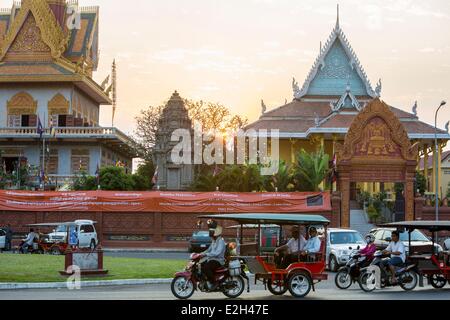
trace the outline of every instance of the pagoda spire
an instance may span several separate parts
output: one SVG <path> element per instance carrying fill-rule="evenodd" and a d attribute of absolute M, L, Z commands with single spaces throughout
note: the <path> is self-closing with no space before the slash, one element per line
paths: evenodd
<path fill-rule="evenodd" d="M 339 4 L 337 4 L 337 14 L 336 25 L 336 29 L 339 29 L 340 27 L 340 15 L 339 8 Z"/>

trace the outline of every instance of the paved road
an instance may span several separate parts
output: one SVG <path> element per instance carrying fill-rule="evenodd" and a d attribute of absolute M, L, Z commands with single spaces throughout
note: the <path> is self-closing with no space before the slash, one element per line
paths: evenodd
<path fill-rule="evenodd" d="M 80 290 L 70 291 L 66 289 L 50 290 L 46 289 L 38 290 L 22 290 L 0 291 L 0 300 L 25 300 L 29 299 L 44 300 L 127 300 L 173 300 L 174 298 L 171 293 L 169 284 L 154 285 L 105 287 L 84 288 Z M 406 292 L 399 288 L 391 288 L 368 293 L 362 292 L 356 284 L 348 290 L 339 290 L 335 288 L 332 280 L 319 284 L 316 288 L 316 292 L 311 292 L 306 299 L 315 300 L 424 300 L 450 300 L 450 287 L 448 284 L 444 289 L 436 290 L 429 286 L 422 288 L 418 288 L 411 292 Z M 257 286 L 251 285 L 251 293 L 244 293 L 240 298 L 247 300 L 270 300 L 293 299 L 289 293 L 281 297 L 272 296 L 261 286 Z M 212 294 L 197 293 L 191 298 L 197 300 L 224 299 L 225 297 L 221 294 L 216 293 Z"/>

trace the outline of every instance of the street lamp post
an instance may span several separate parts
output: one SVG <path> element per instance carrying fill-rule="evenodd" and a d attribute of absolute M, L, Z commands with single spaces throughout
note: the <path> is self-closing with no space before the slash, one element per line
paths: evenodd
<path fill-rule="evenodd" d="M 436 221 L 439 221 L 439 180 L 438 182 L 439 176 L 439 172 L 438 168 L 440 159 L 438 159 L 439 151 L 439 149 L 437 137 L 437 116 L 440 109 L 445 105 L 446 105 L 446 101 L 442 101 L 435 114 L 435 209 Z"/>

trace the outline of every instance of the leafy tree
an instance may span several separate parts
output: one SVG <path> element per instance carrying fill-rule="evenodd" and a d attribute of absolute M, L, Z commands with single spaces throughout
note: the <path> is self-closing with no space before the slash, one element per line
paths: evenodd
<path fill-rule="evenodd" d="M 414 187 L 415 191 L 419 190 L 419 193 L 423 196 L 426 190 L 426 179 L 424 175 L 421 172 L 417 171 L 415 176 L 415 180 Z"/>
<path fill-rule="evenodd" d="M 325 153 L 323 147 L 320 150 L 314 153 L 309 153 L 302 149 L 299 153 L 297 157 L 296 162 L 294 165 L 294 181 L 296 189 L 300 191 L 319 191 L 319 186 L 324 180 L 328 173 L 329 169 L 329 155 Z"/>
<path fill-rule="evenodd" d="M 142 164 L 138 167 L 137 172 L 133 175 L 134 185 L 134 189 L 138 191 L 152 190 L 153 186 L 152 179 L 154 175 L 156 169 L 152 161 L 147 160 Z"/>
<path fill-rule="evenodd" d="M 286 192 L 291 191 L 294 189 L 292 168 L 286 165 L 285 161 L 280 161 L 278 172 L 275 175 L 263 177 L 264 181 L 264 189 L 270 192 L 274 192 L 278 189 L 278 192 Z"/>
<path fill-rule="evenodd" d="M 217 180 L 217 175 L 214 175 L 213 170 L 210 169 L 212 168 L 207 167 L 203 167 L 200 172 L 196 175 L 196 178 L 192 184 L 190 188 L 193 191 L 204 192 L 211 191 L 215 191 L 218 185 Z"/>
<path fill-rule="evenodd" d="M 232 115 L 228 108 L 219 103 L 215 103 L 200 101 L 185 100 L 185 105 L 188 111 L 190 119 L 201 123 L 203 131 L 216 130 L 223 134 L 228 130 L 236 130 L 243 127 L 248 123 L 248 119 L 238 115 Z M 156 135 L 159 125 L 159 120 L 166 105 L 155 107 L 151 106 L 146 109 L 141 111 L 139 116 L 135 117 L 136 123 L 135 137 L 137 138 L 135 147 L 139 152 L 140 156 L 146 160 L 152 160 L 152 150 L 156 142 Z"/>
<path fill-rule="evenodd" d="M 77 191 L 82 191 L 95 190 L 97 189 L 97 185 L 96 178 L 91 176 L 88 176 L 86 172 L 83 171 L 83 172 L 75 177 L 72 184 L 72 190 Z"/>

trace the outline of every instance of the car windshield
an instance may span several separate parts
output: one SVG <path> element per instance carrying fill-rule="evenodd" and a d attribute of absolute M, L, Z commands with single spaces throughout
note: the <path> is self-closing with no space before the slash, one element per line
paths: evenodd
<path fill-rule="evenodd" d="M 430 240 L 422 233 L 418 230 L 415 230 L 411 232 L 411 241 L 424 241 L 429 242 Z M 409 240 L 408 232 L 402 232 L 404 233 L 400 233 L 400 241 L 404 241 L 408 242 Z"/>
<path fill-rule="evenodd" d="M 55 230 L 55 232 L 66 232 L 66 226 L 62 225 L 58 226 Z"/>
<path fill-rule="evenodd" d="M 209 239 L 209 231 L 197 231 L 199 232 L 194 232 L 193 236 L 196 237 L 208 237 Z"/>
<path fill-rule="evenodd" d="M 365 242 L 362 236 L 357 232 L 332 232 L 330 235 L 330 243 L 333 244 L 348 244 L 352 243 L 359 244 L 365 244 Z"/>

